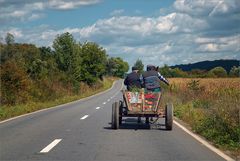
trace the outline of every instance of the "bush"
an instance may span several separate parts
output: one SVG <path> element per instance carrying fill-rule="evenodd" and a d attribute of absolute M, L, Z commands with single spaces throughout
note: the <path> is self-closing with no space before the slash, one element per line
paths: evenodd
<path fill-rule="evenodd" d="M 172 82 L 169 90 L 166 88 L 167 93 L 163 95 L 170 98 L 164 98 L 165 102 L 168 100 L 172 100 L 174 103 L 174 115 L 184 121 L 188 123 L 192 128 L 195 131 L 222 148 L 234 151 L 240 151 L 240 110 L 239 106 L 240 102 L 240 88 L 239 79 L 233 78 L 235 79 L 219 79 L 221 78 L 213 79 L 201 79 L 197 80 L 185 79 L 176 79 L 178 78 L 169 80 Z"/>
<path fill-rule="evenodd" d="M 219 78 L 223 77 L 227 77 L 227 71 L 222 67 L 216 67 L 214 68 L 209 71 L 209 76 L 211 77 L 215 77 Z"/>
<path fill-rule="evenodd" d="M 30 96 L 28 95 L 30 88 L 31 82 L 28 77 L 25 71 L 14 62 L 16 61 L 9 60 L 2 64 L 1 67 L 1 103 L 6 104 L 12 105 L 18 103 L 23 103 L 29 100 Z"/>

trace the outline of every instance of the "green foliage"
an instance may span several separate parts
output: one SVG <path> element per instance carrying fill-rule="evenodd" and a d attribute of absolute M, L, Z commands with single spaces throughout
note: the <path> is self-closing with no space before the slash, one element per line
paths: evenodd
<path fill-rule="evenodd" d="M 172 69 L 170 68 L 166 65 L 164 65 L 164 67 L 159 68 L 159 72 L 164 76 L 167 77 L 188 77 L 188 76 L 187 72 L 182 71 L 181 69 L 177 68 Z"/>
<path fill-rule="evenodd" d="M 188 73 L 190 77 L 195 78 L 203 78 L 207 77 L 207 71 L 198 69 L 194 69 L 189 72 Z"/>
<path fill-rule="evenodd" d="M 194 69 L 190 71 L 185 72 L 178 68 L 174 68 L 172 69 L 170 68 L 166 65 L 162 66 L 164 67 L 159 68 L 159 72 L 164 76 L 169 78 L 173 77 L 175 78 L 179 77 L 188 78 L 207 78 L 205 77 L 212 78 L 223 78 L 228 76 L 227 71 L 222 67 L 216 67 L 212 69 L 209 71 L 197 69 Z M 240 67 L 236 67 L 234 66 L 229 73 L 229 76 L 232 77 L 239 77 L 240 75 Z"/>
<path fill-rule="evenodd" d="M 139 73 L 143 73 L 144 67 L 143 62 L 142 64 L 142 60 L 138 59 L 137 60 L 134 65 L 139 71 Z"/>
<path fill-rule="evenodd" d="M 11 33 L 7 33 L 6 38 L 5 36 L 5 41 L 7 45 L 9 45 L 14 44 L 15 40 L 14 41 L 14 37 Z"/>
<path fill-rule="evenodd" d="M 1 104 L 8 104 L 12 105 L 18 103 L 23 103 L 29 100 L 29 92 L 31 84 L 31 82 L 28 77 L 26 72 L 21 68 L 18 67 L 15 61 L 11 60 L 9 60 L 4 63 L 5 64 L 1 64 L 1 89 Z"/>
<path fill-rule="evenodd" d="M 42 60 L 46 61 L 53 58 L 54 54 L 54 53 L 50 47 L 43 47 L 45 46 L 39 48 L 41 55 L 40 53 L 41 59 Z"/>
<path fill-rule="evenodd" d="M 211 69 L 208 74 L 210 77 L 216 77 L 220 78 L 223 77 L 227 77 L 227 71 L 222 67 L 216 67 L 212 69 Z"/>
<path fill-rule="evenodd" d="M 99 83 L 100 78 L 102 80 L 107 73 L 106 68 L 109 61 L 105 50 L 96 43 L 88 42 L 82 44 L 76 41 L 70 33 L 64 33 L 57 36 L 53 43 L 53 50 L 49 47 L 42 47 L 38 48 L 32 44 L 22 44 L 14 43 L 14 38 L 10 33 L 6 37 L 6 44 L 0 43 L 1 69 L 1 90 L 0 94 L 1 100 L 1 104 L 10 105 L 26 103 L 30 101 L 36 102 L 41 101 L 52 100 L 63 97 L 65 95 L 70 95 L 79 94 L 83 92 L 87 94 L 87 90 L 94 89 L 96 90 L 102 88 L 102 83 Z M 121 77 L 128 69 L 128 64 L 120 58 L 114 59 L 113 59 L 116 64 L 116 69 L 113 75 Z M 87 83 L 90 88 L 84 89 Z M 110 57 L 109 60 L 113 60 Z"/>
<path fill-rule="evenodd" d="M 179 68 L 175 68 L 170 70 L 171 72 L 171 76 L 174 77 L 187 77 L 188 74 L 180 69 Z"/>
<path fill-rule="evenodd" d="M 229 76 L 232 77 L 240 77 L 240 66 L 236 67 L 237 66 L 233 66 L 230 71 Z"/>
<path fill-rule="evenodd" d="M 98 44 L 90 42 L 88 42 L 82 45 L 82 51 L 81 55 L 82 61 L 81 67 L 82 66 L 80 74 L 81 76 L 81 80 L 87 82 L 88 84 L 92 84 L 94 83 L 106 73 L 106 69 L 107 57 L 106 51 L 101 47 Z"/>
<path fill-rule="evenodd" d="M 129 66 L 127 62 L 123 61 L 123 59 L 119 57 L 115 58 L 111 57 L 113 58 L 108 59 L 106 67 L 107 73 L 107 74 L 111 76 L 115 76 L 118 77 L 123 78 L 125 74 L 129 69 Z"/>
<path fill-rule="evenodd" d="M 57 92 L 61 93 L 61 96 L 57 95 L 56 94 L 57 98 L 53 95 L 57 93 L 53 93 L 49 92 L 48 95 L 51 97 L 47 97 L 46 93 L 43 94 L 44 90 L 48 90 L 48 83 L 44 82 L 44 84 L 42 84 L 42 89 L 38 89 L 37 94 L 41 94 L 39 95 L 42 96 L 40 101 L 34 101 L 36 100 L 29 101 L 23 104 L 18 104 L 10 106 L 10 107 L 5 105 L 1 106 L 0 107 L 0 120 L 8 119 L 9 118 L 23 114 L 31 112 L 45 108 L 47 108 L 62 104 L 80 99 L 97 93 L 110 88 L 112 84 L 115 79 L 110 78 L 106 78 L 101 82 L 101 86 L 95 87 L 91 87 L 91 88 L 85 84 L 81 84 L 82 91 L 85 91 L 78 94 L 69 94 L 68 91 L 64 91 L 67 90 L 60 87 L 62 86 L 57 86 L 58 87 L 51 92 L 59 91 Z M 56 87 L 57 84 L 55 83 L 51 85 Z M 46 85 L 45 87 L 43 86 Z"/>
<path fill-rule="evenodd" d="M 74 66 L 78 64 L 75 63 L 79 63 L 78 65 L 80 65 L 79 58 L 80 58 L 80 54 L 81 53 L 77 52 L 77 46 L 76 42 L 71 34 L 67 32 L 57 36 L 53 43 L 53 47 L 55 51 L 55 55 L 56 61 L 60 70 L 67 72 L 73 73 L 74 67 Z"/>
<path fill-rule="evenodd" d="M 42 79 L 47 78 L 48 70 L 47 62 L 45 61 L 40 60 L 42 59 L 38 59 L 34 60 L 28 70 L 28 72 L 32 78 L 37 80 L 38 79 Z"/>
<path fill-rule="evenodd" d="M 159 68 L 159 71 L 163 76 L 168 77 L 172 77 L 171 71 L 171 67 L 170 69 L 165 63 L 164 67 Z"/>

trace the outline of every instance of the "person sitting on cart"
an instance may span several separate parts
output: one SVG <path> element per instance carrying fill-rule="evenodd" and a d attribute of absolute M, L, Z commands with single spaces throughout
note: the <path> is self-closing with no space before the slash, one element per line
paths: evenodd
<path fill-rule="evenodd" d="M 134 89 L 141 89 L 141 85 L 140 74 L 138 73 L 138 69 L 136 67 L 132 67 L 132 72 L 128 74 L 124 81 L 124 85 L 128 86 L 127 87 L 127 90 L 132 91 Z"/>
<path fill-rule="evenodd" d="M 168 85 L 169 85 L 169 84 L 168 80 L 161 75 L 157 70 L 157 68 L 153 65 L 147 65 L 147 71 L 145 71 L 142 75 L 142 79 L 143 85 L 145 89 L 145 91 L 147 91 L 160 92 L 161 88 L 160 87 L 160 81 L 162 81 Z"/>

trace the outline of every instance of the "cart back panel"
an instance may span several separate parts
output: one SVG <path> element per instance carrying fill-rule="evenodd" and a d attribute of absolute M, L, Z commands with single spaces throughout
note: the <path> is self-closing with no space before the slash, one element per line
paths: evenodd
<path fill-rule="evenodd" d="M 123 91 L 123 95 L 128 109 L 128 111 L 136 113 L 140 113 L 144 112 L 151 113 L 156 113 L 158 109 L 159 101 L 160 101 L 161 93 L 159 92 L 145 92 L 143 91 L 137 92 Z"/>

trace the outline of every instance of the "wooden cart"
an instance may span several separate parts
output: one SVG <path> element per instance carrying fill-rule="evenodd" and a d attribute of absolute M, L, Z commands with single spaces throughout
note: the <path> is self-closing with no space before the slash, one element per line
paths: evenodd
<path fill-rule="evenodd" d="M 149 123 L 149 117 L 154 118 L 165 118 L 165 125 L 167 130 L 172 130 L 173 118 L 173 105 L 169 103 L 163 109 L 160 105 L 160 102 L 162 93 L 160 92 L 144 92 L 143 90 L 139 92 L 132 92 L 124 90 L 122 91 L 123 95 L 123 101 L 116 102 L 112 104 L 112 128 L 117 130 L 122 123 L 122 118 L 125 117 L 138 117 L 138 122 L 141 117 L 146 117 L 146 123 Z"/>

